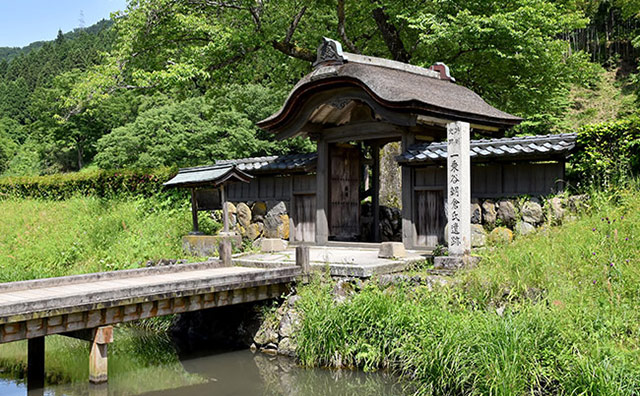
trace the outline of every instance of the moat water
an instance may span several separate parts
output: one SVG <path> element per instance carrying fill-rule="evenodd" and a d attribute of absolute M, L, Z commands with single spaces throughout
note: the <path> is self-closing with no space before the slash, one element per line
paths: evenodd
<path fill-rule="evenodd" d="M 228 396 L 261 395 L 297 396 L 406 395 L 413 394 L 394 375 L 382 372 L 370 373 L 354 370 L 311 369 L 299 367 L 292 359 L 272 356 L 247 350 L 229 351 L 199 351 L 195 353 L 179 354 L 168 339 L 141 331 L 128 329 L 118 331 L 109 352 L 109 381 L 107 385 L 96 386 L 88 384 L 88 343 L 59 336 L 47 337 L 46 358 L 47 384 L 44 389 L 29 394 L 52 396 L 114 396 L 147 395 L 162 396 L 177 395 L 198 396 L 203 395 Z M 25 377 L 26 355 L 26 342 L 0 345 L 0 396 L 22 396 L 28 394 Z"/>

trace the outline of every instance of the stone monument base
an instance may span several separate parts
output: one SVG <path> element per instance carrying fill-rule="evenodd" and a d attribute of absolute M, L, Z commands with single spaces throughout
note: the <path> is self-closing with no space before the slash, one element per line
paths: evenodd
<path fill-rule="evenodd" d="M 225 235 L 187 235 L 182 237 L 182 246 L 185 253 L 196 256 L 204 257 L 217 256 L 218 246 L 222 238 L 231 240 L 232 246 L 239 247 L 242 245 L 242 237 L 239 235 L 228 233 L 221 233 Z"/>
<path fill-rule="evenodd" d="M 436 256 L 434 259 L 434 270 L 440 270 L 451 271 L 451 272 L 462 269 L 469 269 L 475 267 L 482 257 L 467 255 L 463 256 Z"/>

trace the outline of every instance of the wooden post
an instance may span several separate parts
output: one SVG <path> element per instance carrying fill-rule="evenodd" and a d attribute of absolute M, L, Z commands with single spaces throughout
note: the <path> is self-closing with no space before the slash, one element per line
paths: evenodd
<path fill-rule="evenodd" d="M 471 190 L 470 157 L 470 124 L 465 122 L 452 122 L 447 125 L 447 138 L 448 142 L 447 157 L 448 216 L 448 226 L 449 256 L 469 256 L 471 247 L 471 224 L 470 220 Z"/>
<path fill-rule="evenodd" d="M 34 395 L 40 395 L 44 393 L 45 371 L 45 336 L 28 339 L 27 388 L 29 396 Z"/>
<path fill-rule="evenodd" d="M 321 137 L 317 143 L 317 150 L 318 156 L 317 160 L 316 183 L 317 181 L 316 196 L 316 245 L 327 245 L 329 233 L 328 217 L 329 205 L 328 201 L 329 193 L 329 144 Z"/>
<path fill-rule="evenodd" d="M 373 221 L 373 232 L 372 234 L 374 242 L 380 242 L 381 238 L 380 235 L 380 202 L 379 198 L 380 186 L 380 146 L 379 142 L 374 142 L 371 147 L 372 149 L 372 157 L 373 161 L 372 168 L 372 199 Z"/>
<path fill-rule="evenodd" d="M 310 263 L 309 246 L 297 246 L 295 255 L 296 259 L 296 265 L 302 268 L 303 274 L 307 275 L 310 271 Z"/>
<path fill-rule="evenodd" d="M 406 249 L 411 249 L 415 244 L 415 229 L 413 216 L 414 184 L 413 176 L 414 172 L 413 168 L 408 166 L 402 166 L 402 240 Z M 415 136 L 409 132 L 405 131 L 402 136 L 402 152 L 406 152 L 409 146 L 415 142 Z"/>
<path fill-rule="evenodd" d="M 221 200 L 223 209 L 223 231 L 226 235 L 229 231 L 229 217 L 228 208 L 226 204 L 226 198 L 224 188 L 224 184 L 221 184 L 220 187 Z"/>
<path fill-rule="evenodd" d="M 231 242 L 228 237 L 223 237 L 220 242 L 218 247 L 219 251 L 219 258 L 223 265 L 227 267 L 231 266 L 232 260 L 232 247 Z"/>
<path fill-rule="evenodd" d="M 191 188 L 191 197 L 192 213 L 193 229 L 191 233 L 189 234 L 193 234 L 195 235 L 200 233 L 199 230 L 198 222 L 197 203 L 195 191 L 195 188 Z"/>
<path fill-rule="evenodd" d="M 113 326 L 104 326 L 102 327 L 98 327 L 95 331 L 90 353 L 90 361 L 89 378 L 90 382 L 95 384 L 107 382 L 108 378 L 108 344 L 113 342 Z"/>

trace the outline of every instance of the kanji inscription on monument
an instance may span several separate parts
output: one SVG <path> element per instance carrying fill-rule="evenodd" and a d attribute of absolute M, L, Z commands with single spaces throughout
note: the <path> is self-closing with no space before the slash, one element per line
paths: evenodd
<path fill-rule="evenodd" d="M 470 253 L 471 228 L 470 223 L 470 198 L 471 193 L 470 162 L 470 124 L 465 122 L 454 122 L 447 125 L 448 152 L 447 169 L 448 191 L 448 216 L 449 225 L 448 229 L 449 251 L 450 256 L 462 256 Z"/>

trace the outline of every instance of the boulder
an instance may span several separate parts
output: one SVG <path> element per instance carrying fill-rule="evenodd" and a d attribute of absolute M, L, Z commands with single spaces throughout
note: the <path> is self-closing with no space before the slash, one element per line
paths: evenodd
<path fill-rule="evenodd" d="M 382 242 L 379 249 L 378 258 L 401 258 L 406 257 L 406 251 L 403 243 L 399 242 Z"/>
<path fill-rule="evenodd" d="M 302 322 L 300 314 L 295 310 L 292 309 L 285 313 L 282 318 L 280 322 L 279 329 L 279 335 L 281 338 L 293 336 L 300 327 Z"/>
<path fill-rule="evenodd" d="M 480 247 L 486 245 L 487 233 L 485 229 L 481 225 L 477 224 L 471 224 L 471 247 Z"/>
<path fill-rule="evenodd" d="M 229 214 L 236 214 L 237 210 L 235 205 L 234 204 L 230 202 L 226 202 L 227 209 Z"/>
<path fill-rule="evenodd" d="M 278 345 L 278 354 L 285 356 L 294 357 L 296 356 L 297 348 L 297 344 L 293 338 L 289 337 L 284 337 L 286 338 L 281 339 Z"/>
<path fill-rule="evenodd" d="M 236 207 L 237 213 L 236 212 L 237 221 L 242 227 L 246 229 L 250 225 L 252 217 L 251 211 L 249 207 L 244 203 L 240 202 Z"/>
<path fill-rule="evenodd" d="M 278 342 L 278 333 L 268 321 L 264 321 L 254 337 L 254 342 L 260 346 Z"/>
<path fill-rule="evenodd" d="M 550 214 L 555 223 L 560 223 L 564 217 L 565 213 L 565 210 L 563 206 L 563 200 L 559 197 L 554 197 L 547 201 Z"/>
<path fill-rule="evenodd" d="M 509 229 L 505 227 L 496 227 L 490 232 L 489 236 L 489 240 L 495 243 L 508 243 L 512 242 L 513 238 L 513 232 Z"/>
<path fill-rule="evenodd" d="M 249 240 L 253 241 L 260 237 L 262 234 L 264 227 L 265 226 L 261 223 L 252 223 L 246 228 L 245 233 L 246 231 L 245 235 Z"/>
<path fill-rule="evenodd" d="M 267 211 L 266 215 L 275 216 L 288 213 L 287 207 L 284 201 L 277 201 L 274 206 L 273 206 Z"/>
<path fill-rule="evenodd" d="M 281 214 L 280 216 L 279 214 L 281 224 L 277 227 L 278 237 L 282 239 L 288 240 L 289 239 L 290 225 L 290 220 L 288 215 L 286 214 Z"/>
<path fill-rule="evenodd" d="M 578 195 L 570 196 L 568 200 L 568 204 L 569 210 L 575 213 L 586 209 L 588 204 L 589 196 L 585 194 L 581 194 L 583 195 Z"/>
<path fill-rule="evenodd" d="M 253 219 L 263 216 L 267 213 L 267 207 L 266 203 L 261 201 L 256 201 L 251 208 L 252 214 Z"/>
<path fill-rule="evenodd" d="M 518 221 L 515 227 L 515 233 L 520 236 L 525 236 L 533 233 L 536 231 L 535 227 L 531 224 L 525 221 Z"/>
<path fill-rule="evenodd" d="M 511 226 L 516 223 L 517 217 L 516 210 L 514 205 L 512 201 L 506 200 L 498 202 L 497 218 L 503 222 L 503 224 Z"/>
<path fill-rule="evenodd" d="M 482 215 L 484 223 L 492 226 L 495 225 L 497 217 L 496 206 L 494 201 L 490 200 L 485 200 L 482 204 L 482 209 L 483 215 Z"/>
<path fill-rule="evenodd" d="M 535 225 L 537 225 L 543 222 L 544 218 L 542 207 L 538 202 L 528 201 L 523 204 L 521 211 L 523 221 Z"/>
<path fill-rule="evenodd" d="M 480 202 L 476 200 L 472 200 L 470 209 L 471 217 L 471 223 L 476 224 L 482 224 L 482 209 L 479 203 Z"/>

